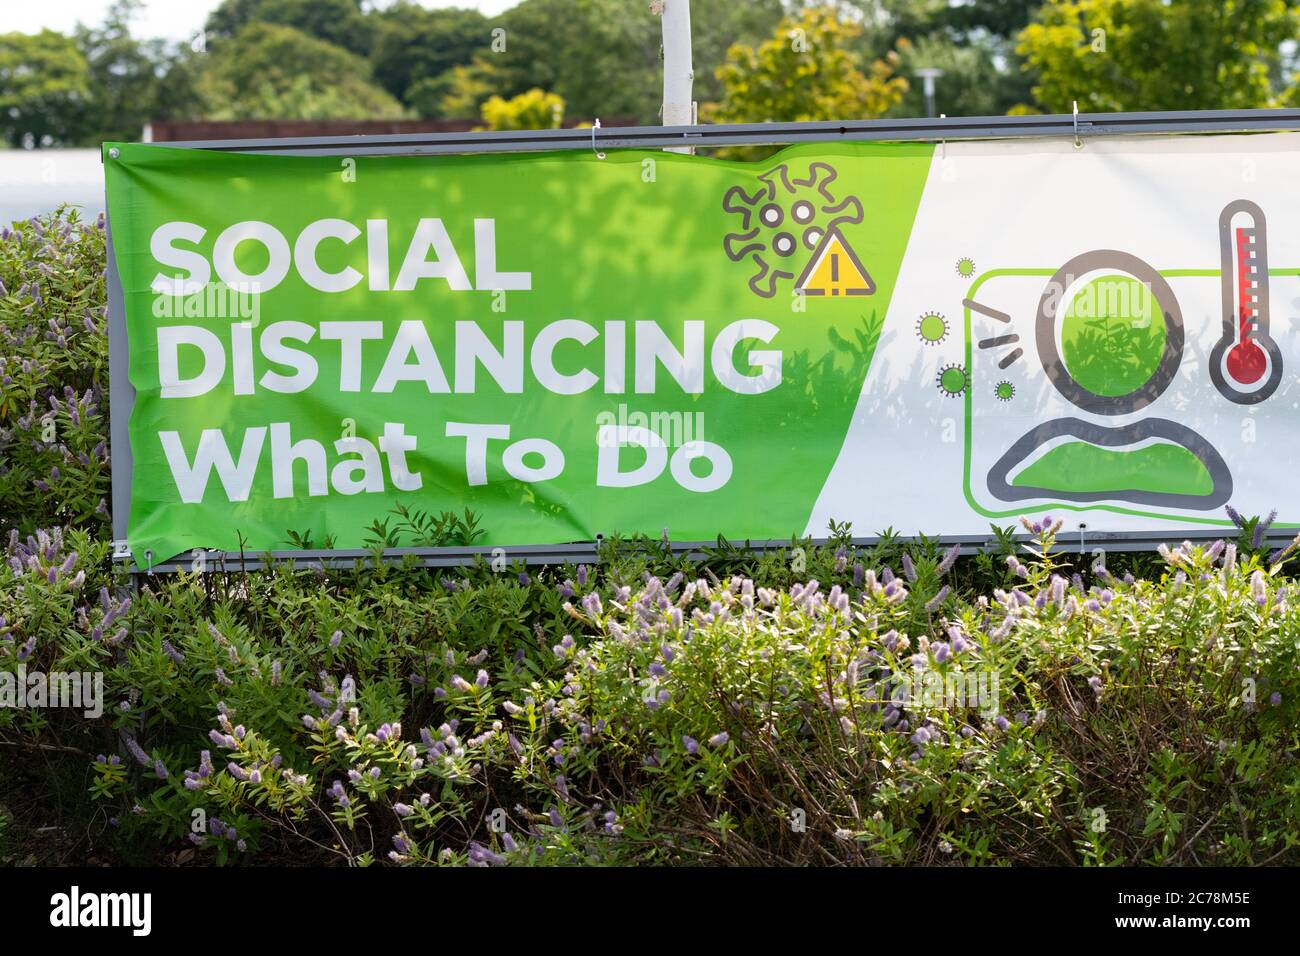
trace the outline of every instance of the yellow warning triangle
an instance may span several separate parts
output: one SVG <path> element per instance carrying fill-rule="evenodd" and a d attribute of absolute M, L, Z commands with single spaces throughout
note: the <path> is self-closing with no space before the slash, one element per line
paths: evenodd
<path fill-rule="evenodd" d="M 807 295 L 848 296 L 871 295 L 875 290 L 875 284 L 851 248 L 844 239 L 838 228 L 831 228 L 822 239 L 795 286 Z"/>

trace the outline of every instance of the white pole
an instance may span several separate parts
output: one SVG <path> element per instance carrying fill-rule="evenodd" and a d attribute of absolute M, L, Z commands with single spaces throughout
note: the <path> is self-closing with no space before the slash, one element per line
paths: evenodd
<path fill-rule="evenodd" d="M 664 66 L 662 121 L 665 126 L 693 125 L 695 121 L 695 105 L 693 99 L 693 73 L 689 0 L 661 0 L 653 6 L 662 15 L 662 42 Z M 695 152 L 692 146 L 667 147 L 667 150 L 687 154 Z"/>

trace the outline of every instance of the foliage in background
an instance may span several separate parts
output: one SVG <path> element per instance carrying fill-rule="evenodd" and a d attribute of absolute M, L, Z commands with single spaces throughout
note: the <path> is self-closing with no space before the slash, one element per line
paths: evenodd
<path fill-rule="evenodd" d="M 84 57 L 73 40 L 53 31 L 46 30 L 34 35 L 12 33 L 0 34 L 0 131 L 8 145 L 16 147 L 36 147 L 69 142 L 79 136 L 78 114 L 90 97 L 88 68 Z"/>
<path fill-rule="evenodd" d="M 509 99 L 539 88 L 561 96 L 573 118 L 630 118 L 645 125 L 659 122 L 662 62 L 660 23 L 647 0 L 524 0 L 492 18 L 461 8 L 428 9 L 413 0 L 368 4 L 358 0 L 225 0 L 209 15 L 204 32 L 181 43 L 139 38 L 130 32 L 142 0 L 115 0 L 102 25 L 78 27 L 72 34 L 0 35 L 0 135 L 12 145 L 96 145 L 104 139 L 133 139 L 150 120 L 210 118 L 377 118 L 407 115 L 450 120 L 475 120 L 489 97 Z M 926 107 L 916 70 L 939 67 L 935 109 L 950 116 L 1068 109 L 1076 98 L 1084 109 L 1184 109 L 1284 105 L 1297 102 L 1296 0 L 964 0 L 842 0 L 818 5 L 792 0 L 691 0 L 695 93 L 703 114 L 788 121 L 809 117 L 923 116 Z M 790 37 L 776 29 L 783 18 L 831 20 L 830 49 L 792 56 Z M 253 68 L 270 70 L 266 83 L 253 76 Z M 1098 30 L 1105 31 L 1105 51 L 1096 49 Z"/>
<path fill-rule="evenodd" d="M 376 79 L 389 93 L 417 111 L 422 116 L 441 118 L 441 101 L 450 89 L 450 74 L 456 67 L 463 67 L 488 48 L 492 32 L 488 19 L 476 11 L 460 9 L 426 9 L 406 0 L 402 0 L 372 15 L 377 21 L 372 58 Z M 464 118 L 478 115 L 476 109 L 448 113 L 449 118 Z"/>
<path fill-rule="evenodd" d="M 533 89 L 507 100 L 497 96 L 490 97 L 481 107 L 481 115 L 487 129 L 493 131 L 536 129 L 559 129 L 562 125 L 565 104 L 562 98 L 552 93 L 548 93 L 540 89 Z"/>
<path fill-rule="evenodd" d="M 728 123 L 831 120 L 843 117 L 870 118 L 881 116 L 899 102 L 909 82 L 894 72 L 899 59 L 894 53 L 866 64 L 851 47 L 863 31 L 854 22 L 839 18 L 833 9 L 824 7 L 805 9 L 798 18 L 786 18 L 779 23 L 773 36 L 755 47 L 736 44 L 727 51 L 727 62 L 717 72 L 724 89 L 721 102 L 707 114 L 710 121 Z"/>
<path fill-rule="evenodd" d="M 397 118 L 406 114 L 400 103 L 371 81 L 369 63 L 344 49 L 287 27 L 254 22 L 245 27 L 229 41 L 213 46 L 198 85 L 207 116 L 217 119 L 254 119 L 269 116 L 286 119 Z"/>
<path fill-rule="evenodd" d="M 362 0 L 224 0 L 208 17 L 205 27 L 208 43 L 217 43 L 234 38 L 250 24 L 259 23 L 289 27 L 363 57 L 368 56 L 375 41 L 376 19 L 366 15 Z"/>
<path fill-rule="evenodd" d="M 1158 0 L 1049 0 L 1020 35 L 1018 50 L 1039 77 L 1032 91 L 1038 104 L 1048 112 L 1069 112 L 1075 99 L 1083 111 L 1230 109 L 1275 106 L 1281 74 L 1281 44 L 1294 41 L 1300 29 L 1300 14 L 1288 0 L 1184 0 L 1172 4 Z"/>

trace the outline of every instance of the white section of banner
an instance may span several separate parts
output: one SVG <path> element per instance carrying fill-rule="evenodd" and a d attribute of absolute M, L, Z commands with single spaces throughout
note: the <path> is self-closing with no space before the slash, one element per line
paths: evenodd
<path fill-rule="evenodd" d="M 1017 522 L 1017 514 L 1063 516 L 1066 530 L 1176 532 L 1223 520 L 1225 500 L 1247 516 L 1278 509 L 1280 525 L 1300 518 L 1300 133 L 1201 137 L 1169 136 L 1091 141 L 1077 151 L 1070 140 L 950 144 L 938 147 L 870 372 L 842 448 L 811 515 L 806 533 L 824 535 L 829 520 L 851 521 L 858 536 L 891 527 L 902 533 L 977 534 Z M 1127 327 L 1097 297 L 1132 293 Z M 1231 253 L 1227 336 L 1220 262 L 1225 241 Z M 1072 260 L 1078 266 L 1060 283 L 1054 304 L 1042 305 L 1050 280 Z M 1155 330 L 1143 327 L 1143 301 L 1162 301 Z M 1221 338 L 1220 379 L 1213 381 L 1209 360 Z M 1178 313 L 1186 341 L 1176 349 Z"/>

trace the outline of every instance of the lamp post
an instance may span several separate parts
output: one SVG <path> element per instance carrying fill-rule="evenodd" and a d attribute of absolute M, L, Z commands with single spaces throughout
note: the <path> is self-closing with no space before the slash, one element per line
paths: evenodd
<path fill-rule="evenodd" d="M 662 17 L 662 44 L 664 65 L 662 123 L 666 126 L 691 125 L 695 124 L 695 108 L 693 98 L 693 74 L 690 11 L 690 0 L 654 0 L 650 9 Z M 668 151 L 683 153 L 694 153 L 693 146 L 668 147 Z"/>
<path fill-rule="evenodd" d="M 931 67 L 927 68 L 920 68 L 915 71 L 915 75 L 923 81 L 923 87 L 926 104 L 927 117 L 933 118 L 935 114 L 935 80 L 943 76 L 944 70 L 937 68 Z"/>

